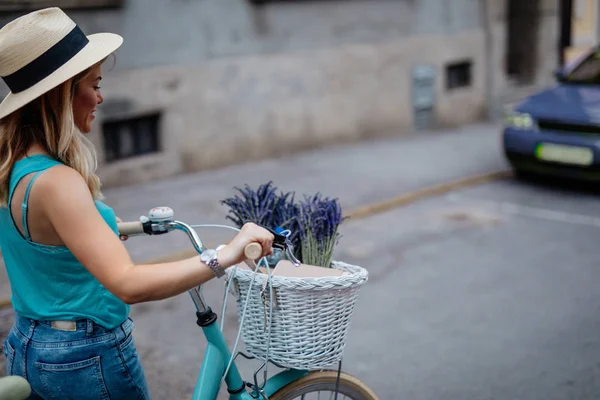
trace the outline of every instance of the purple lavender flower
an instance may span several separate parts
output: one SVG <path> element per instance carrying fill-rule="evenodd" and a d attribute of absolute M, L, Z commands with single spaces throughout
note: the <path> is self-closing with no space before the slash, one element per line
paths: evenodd
<path fill-rule="evenodd" d="M 240 228 L 247 222 L 252 222 L 272 229 L 281 228 L 290 230 L 291 234 L 289 238 L 293 246 L 296 257 L 306 264 L 318 265 L 326 267 L 330 267 L 333 254 L 333 250 L 340 237 L 338 230 L 340 225 L 344 219 L 338 200 L 324 197 L 319 193 L 312 196 L 304 196 L 304 200 L 297 203 L 293 200 L 295 196 L 293 192 L 277 193 L 277 188 L 270 182 L 260 185 L 256 191 L 247 185 L 243 188 L 235 188 L 238 193 L 233 197 L 223 199 L 220 203 L 229 207 L 227 218 Z"/>
<path fill-rule="evenodd" d="M 301 240 L 303 259 L 304 263 L 329 267 L 332 259 L 334 246 L 336 245 L 340 237 L 338 230 L 340 225 L 345 218 L 342 215 L 341 207 L 337 199 L 331 199 L 327 197 L 323 197 L 318 193 L 311 197 L 305 196 L 303 201 L 299 204 L 299 224 L 301 228 Z"/>
<path fill-rule="evenodd" d="M 294 201 L 294 192 L 282 193 L 284 192 L 277 193 L 277 187 L 274 186 L 272 180 L 261 185 L 255 190 L 246 184 L 243 189 L 235 186 L 235 190 L 239 193 L 232 197 L 222 200 L 221 204 L 228 206 L 229 210 L 228 214 L 226 218 L 230 220 L 240 229 L 245 223 L 250 222 L 273 229 L 279 227 L 291 230 L 290 240 L 293 244 L 296 257 L 301 258 L 300 230 L 297 206 Z"/>

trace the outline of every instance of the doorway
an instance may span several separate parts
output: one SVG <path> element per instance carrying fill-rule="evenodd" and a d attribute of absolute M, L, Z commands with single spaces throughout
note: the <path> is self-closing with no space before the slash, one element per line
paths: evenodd
<path fill-rule="evenodd" d="M 538 45 L 538 39 L 540 20 L 540 0 L 507 0 L 507 46 L 506 73 L 510 80 L 514 81 L 519 84 L 528 84 L 533 82 L 535 78 L 537 67 Z"/>

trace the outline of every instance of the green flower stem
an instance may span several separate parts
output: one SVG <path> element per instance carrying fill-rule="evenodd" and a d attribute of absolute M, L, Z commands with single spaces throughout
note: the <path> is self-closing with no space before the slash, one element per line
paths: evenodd
<path fill-rule="evenodd" d="M 321 242 L 317 240 L 309 229 L 307 229 L 306 234 L 302 241 L 302 249 L 303 261 L 305 264 L 325 267 L 331 267 L 334 248 L 336 244 L 338 236 L 337 229 L 334 234 L 334 235 Z"/>

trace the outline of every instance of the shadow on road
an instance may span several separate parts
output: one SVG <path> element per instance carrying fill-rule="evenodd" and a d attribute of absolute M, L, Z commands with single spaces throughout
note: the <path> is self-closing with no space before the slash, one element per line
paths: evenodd
<path fill-rule="evenodd" d="M 517 177 L 517 181 L 537 188 L 546 191 L 561 192 L 570 194 L 600 195 L 600 182 L 595 183 L 558 177 L 540 176 L 520 173 Z"/>

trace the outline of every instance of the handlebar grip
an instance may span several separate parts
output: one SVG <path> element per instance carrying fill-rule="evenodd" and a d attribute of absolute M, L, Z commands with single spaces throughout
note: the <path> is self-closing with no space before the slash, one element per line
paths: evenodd
<path fill-rule="evenodd" d="M 262 247 L 259 243 L 249 243 L 245 248 L 244 253 L 247 258 L 248 259 L 252 260 L 256 260 L 260 258 L 263 252 Z"/>
<path fill-rule="evenodd" d="M 126 235 L 126 236 L 145 233 L 143 224 L 139 221 L 134 221 L 136 222 L 128 222 L 118 223 L 118 230 L 120 235 Z"/>

